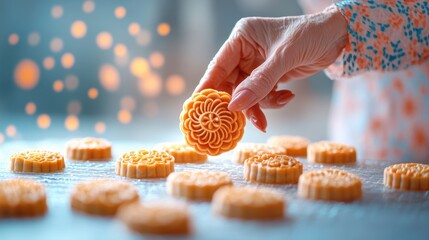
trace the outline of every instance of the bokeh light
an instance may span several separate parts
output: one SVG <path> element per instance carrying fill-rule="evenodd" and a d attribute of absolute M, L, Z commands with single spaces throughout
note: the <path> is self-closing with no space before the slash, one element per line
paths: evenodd
<path fill-rule="evenodd" d="M 49 128 L 51 123 L 51 119 L 49 115 L 45 114 L 42 114 L 38 116 L 37 121 L 38 126 L 42 129 L 46 129 Z"/>
<path fill-rule="evenodd" d="M 158 26 L 157 30 L 159 35 L 163 36 L 167 36 L 170 32 L 170 26 L 169 24 L 164 22 L 165 23 L 160 23 Z"/>
<path fill-rule="evenodd" d="M 175 96 L 179 95 L 183 93 L 185 89 L 185 81 L 181 76 L 177 75 L 173 75 L 169 77 L 166 82 L 166 89 L 168 93 L 174 96 Z"/>
<path fill-rule="evenodd" d="M 19 41 L 19 36 L 15 33 L 14 33 L 10 35 L 8 39 L 9 44 L 12 45 L 16 45 Z"/>
<path fill-rule="evenodd" d="M 84 12 L 89 13 L 93 12 L 95 9 L 95 3 L 91 1 L 85 1 L 83 4 L 82 8 Z"/>
<path fill-rule="evenodd" d="M 46 70 L 51 70 L 53 69 L 55 65 L 55 61 L 53 57 L 46 57 L 43 61 L 43 65 Z"/>
<path fill-rule="evenodd" d="M 127 110 L 120 110 L 118 113 L 117 117 L 119 122 L 123 124 L 127 124 L 131 122 L 132 118 L 132 113 Z"/>
<path fill-rule="evenodd" d="M 63 43 L 62 39 L 58 38 L 53 38 L 55 39 L 52 39 L 50 43 L 50 47 L 51 51 L 56 53 L 61 51 L 63 47 Z"/>
<path fill-rule="evenodd" d="M 91 99 L 96 99 L 98 96 L 98 90 L 95 88 L 90 88 L 88 91 L 88 97 Z"/>
<path fill-rule="evenodd" d="M 150 73 L 150 67 L 147 60 L 146 59 L 141 57 L 138 57 L 133 59 L 130 65 L 130 72 L 135 76 L 139 78 L 141 78 L 149 75 Z"/>
<path fill-rule="evenodd" d="M 117 70 L 114 66 L 109 64 L 104 64 L 106 65 L 101 66 L 99 73 L 99 79 L 101 84 L 105 89 L 109 91 L 113 91 L 117 90 L 120 84 L 120 78 L 119 74 Z"/>
<path fill-rule="evenodd" d="M 79 127 L 79 120 L 77 116 L 73 115 L 69 115 L 65 120 L 65 128 L 69 131 L 74 131 L 78 129 Z"/>
<path fill-rule="evenodd" d="M 83 38 L 86 34 L 87 30 L 87 26 L 86 25 L 83 21 L 79 20 L 76 21 L 72 23 L 70 31 L 73 37 L 78 39 Z"/>
<path fill-rule="evenodd" d="M 125 45 L 123 44 L 117 44 L 114 49 L 114 53 L 116 57 L 125 57 L 127 54 L 127 49 Z"/>
<path fill-rule="evenodd" d="M 116 8 L 114 12 L 115 17 L 119 19 L 121 19 L 125 17 L 126 15 L 126 9 L 122 6 L 120 6 Z"/>
<path fill-rule="evenodd" d="M 28 44 L 31 46 L 35 46 L 39 44 L 40 42 L 41 37 L 40 34 L 36 32 L 33 32 L 29 34 L 28 39 Z"/>
<path fill-rule="evenodd" d="M 106 124 L 103 122 L 97 122 L 94 127 L 96 133 L 100 134 L 105 133 L 106 129 Z"/>
<path fill-rule="evenodd" d="M 151 41 L 151 34 L 150 32 L 143 29 L 141 29 L 136 36 L 136 41 L 138 45 L 143 46 L 147 46 Z"/>
<path fill-rule="evenodd" d="M 72 101 L 68 104 L 68 108 L 67 109 L 69 114 L 73 115 L 77 115 L 80 114 L 82 107 L 81 108 L 81 103 L 79 101 L 75 100 L 73 101 Z"/>
<path fill-rule="evenodd" d="M 67 90 L 72 91 L 73 91 L 77 89 L 79 85 L 79 78 L 78 80 L 77 76 L 73 75 L 68 75 L 67 77 L 66 75 L 65 82 L 65 86 Z"/>
<path fill-rule="evenodd" d="M 57 19 L 61 17 L 63 14 L 63 10 L 62 6 L 58 5 L 55 5 L 51 10 L 51 14 L 53 18 Z"/>
<path fill-rule="evenodd" d="M 121 99 L 121 108 L 129 111 L 133 111 L 135 109 L 136 103 L 133 97 L 129 96 L 126 96 Z"/>
<path fill-rule="evenodd" d="M 163 54 L 159 52 L 154 52 L 150 55 L 149 60 L 151 64 L 154 68 L 159 68 L 163 66 L 165 61 Z"/>
<path fill-rule="evenodd" d="M 28 102 L 25 107 L 25 112 L 29 115 L 34 115 L 37 109 L 36 104 L 33 102 Z"/>
<path fill-rule="evenodd" d="M 61 58 L 61 62 L 64 68 L 68 69 L 72 68 L 75 62 L 74 55 L 71 53 L 67 53 L 63 54 Z"/>
<path fill-rule="evenodd" d="M 15 137 L 17 132 L 17 130 L 15 126 L 13 125 L 8 125 L 5 130 L 6 135 L 9 137 Z"/>
<path fill-rule="evenodd" d="M 2 144 L 3 143 L 5 139 L 4 135 L 0 133 L 0 144 Z"/>
<path fill-rule="evenodd" d="M 130 24 L 128 28 L 128 31 L 131 36 L 137 36 L 138 32 L 139 34 L 140 29 L 140 25 L 137 23 L 134 22 Z"/>
<path fill-rule="evenodd" d="M 113 42 L 113 40 L 112 35 L 108 32 L 102 32 L 97 35 L 96 42 L 99 48 L 104 49 L 108 49 L 112 46 Z"/>
<path fill-rule="evenodd" d="M 152 74 L 148 77 L 144 77 L 146 78 L 139 79 L 139 90 L 143 96 L 150 97 L 155 97 L 159 95 L 162 89 L 162 81 L 158 74 Z"/>
<path fill-rule="evenodd" d="M 56 80 L 55 82 L 54 80 L 53 86 L 53 90 L 56 92 L 62 92 L 62 91 L 64 87 L 64 85 L 62 81 L 60 80 Z"/>
<path fill-rule="evenodd" d="M 20 62 L 19 62 L 14 71 L 14 78 L 16 85 L 22 89 L 28 90 L 34 88 L 37 84 L 39 80 L 40 74 L 39 68 L 35 62 L 29 59 L 25 59 Z"/>

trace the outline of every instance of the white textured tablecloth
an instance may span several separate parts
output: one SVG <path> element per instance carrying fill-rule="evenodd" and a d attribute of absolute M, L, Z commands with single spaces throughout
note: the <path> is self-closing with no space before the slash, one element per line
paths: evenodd
<path fill-rule="evenodd" d="M 194 233 L 190 238 L 201 239 L 425 239 L 429 239 L 429 192 L 404 192 L 387 189 L 382 185 L 383 170 L 387 163 L 362 161 L 354 165 L 333 167 L 347 170 L 360 176 L 363 180 L 364 197 L 359 201 L 350 204 L 307 201 L 297 198 L 295 185 L 263 185 L 283 192 L 288 206 L 285 220 L 272 222 L 262 222 L 230 220 L 213 215 L 209 203 L 201 203 L 189 202 L 193 216 Z M 28 149 L 44 149 L 65 152 L 65 140 L 45 140 L 47 141 L 29 142 L 20 141 L 7 143 L 0 146 L 0 180 L 14 178 L 26 178 L 38 180 L 47 187 L 49 211 L 45 217 L 34 219 L 0 219 L 0 240 L 71 239 L 141 239 L 142 237 L 129 231 L 115 219 L 92 217 L 72 212 L 69 205 L 69 193 L 72 186 L 81 181 L 99 177 L 107 177 L 119 179 L 125 179 L 114 174 L 115 159 L 122 153 L 126 151 L 152 147 L 152 143 L 124 142 L 113 142 L 114 158 L 107 162 L 90 162 L 66 161 L 65 171 L 51 174 L 14 174 L 9 171 L 9 157 L 12 153 Z M 217 157 L 211 157 L 206 164 L 176 164 L 176 171 L 182 171 L 186 169 L 202 169 L 227 171 L 232 177 L 235 185 L 249 184 L 244 181 L 242 173 L 243 167 L 232 162 L 230 153 Z M 165 188 L 165 179 L 145 180 L 128 180 L 136 185 L 143 201 L 169 198 Z M 325 166 L 307 163 L 306 159 L 299 159 L 304 165 L 304 170 L 317 169 Z"/>

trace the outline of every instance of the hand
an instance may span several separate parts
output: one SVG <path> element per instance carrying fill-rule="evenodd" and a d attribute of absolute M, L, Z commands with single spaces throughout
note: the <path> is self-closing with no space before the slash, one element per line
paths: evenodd
<path fill-rule="evenodd" d="M 279 108 L 288 103 L 295 95 L 289 90 L 276 90 L 278 82 L 283 82 L 293 79 L 299 79 L 307 77 L 321 71 L 334 62 L 347 42 L 347 23 L 336 6 L 332 6 L 317 14 L 278 18 L 261 18 L 255 17 L 242 19 L 237 23 L 230 36 L 210 63 L 206 72 L 195 90 L 197 92 L 207 88 L 211 88 L 232 93 L 232 99 L 229 105 L 230 111 L 243 111 L 248 119 L 259 129 L 265 132 L 267 125 L 265 115 L 260 108 Z"/>

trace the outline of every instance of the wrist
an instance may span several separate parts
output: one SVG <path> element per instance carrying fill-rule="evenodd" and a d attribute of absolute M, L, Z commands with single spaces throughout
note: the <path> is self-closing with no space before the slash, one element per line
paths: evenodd
<path fill-rule="evenodd" d="M 341 45 L 341 47 L 345 47 L 347 43 L 348 39 L 348 23 L 345 18 L 342 14 L 340 10 L 333 4 L 325 9 L 321 12 L 316 15 L 322 15 L 323 26 L 328 33 L 329 34 L 333 37 L 333 41 L 334 41 Z"/>

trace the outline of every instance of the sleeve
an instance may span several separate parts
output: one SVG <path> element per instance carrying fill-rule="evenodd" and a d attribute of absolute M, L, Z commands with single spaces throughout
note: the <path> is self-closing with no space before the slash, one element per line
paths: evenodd
<path fill-rule="evenodd" d="M 343 52 L 342 56 L 331 66 L 327 70 L 328 74 L 333 78 L 337 78 L 351 76 L 366 71 L 374 70 L 383 71 L 392 71 L 404 69 L 411 65 L 422 64 L 429 56 L 429 3 L 425 0 L 349 0 L 335 3 L 348 23 L 348 43 Z"/>

